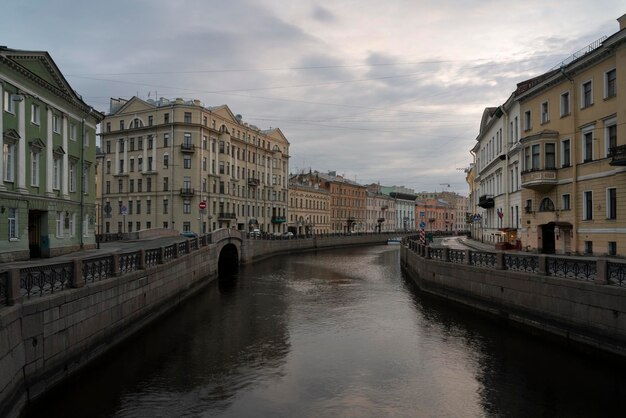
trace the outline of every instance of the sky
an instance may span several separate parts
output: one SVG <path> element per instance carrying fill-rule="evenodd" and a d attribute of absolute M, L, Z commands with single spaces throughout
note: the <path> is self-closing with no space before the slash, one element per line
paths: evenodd
<path fill-rule="evenodd" d="M 312 1 L 308 0 L 130 0 L 98 2 L 83 0 L 0 0 L 3 19 L 0 43 L 10 48 L 48 51 L 72 87 L 94 108 L 107 113 L 111 97 L 169 98 L 200 99 L 207 107 L 227 104 L 234 113 L 262 129 L 279 126 L 290 142 L 290 171 L 334 171 L 362 184 L 401 185 L 418 191 L 453 191 L 468 195 L 463 169 L 469 166 L 484 108 L 504 104 L 519 82 L 547 71 L 575 52 L 603 36 L 618 32 L 617 18 L 626 13 L 623 1 L 549 0 L 514 2 L 463 0 Z"/>

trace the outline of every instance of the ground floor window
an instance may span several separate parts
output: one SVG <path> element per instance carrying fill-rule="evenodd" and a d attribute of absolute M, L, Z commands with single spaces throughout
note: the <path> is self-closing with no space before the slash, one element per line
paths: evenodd
<path fill-rule="evenodd" d="M 8 231 L 9 239 L 14 241 L 19 238 L 18 233 L 19 228 L 18 227 L 18 208 L 8 208 Z"/>

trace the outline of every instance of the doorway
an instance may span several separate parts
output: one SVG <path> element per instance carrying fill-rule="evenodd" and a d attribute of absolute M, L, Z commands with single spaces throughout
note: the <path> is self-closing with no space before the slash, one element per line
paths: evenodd
<path fill-rule="evenodd" d="M 547 254 L 555 254 L 555 239 L 554 230 L 555 226 L 553 222 L 542 226 L 541 225 L 542 237 L 542 253 Z"/>
<path fill-rule="evenodd" d="M 41 234 L 42 228 L 42 223 L 44 216 L 44 212 L 35 210 L 30 210 L 28 220 L 28 230 L 29 242 L 30 258 L 38 258 L 42 257 L 42 238 Z"/>

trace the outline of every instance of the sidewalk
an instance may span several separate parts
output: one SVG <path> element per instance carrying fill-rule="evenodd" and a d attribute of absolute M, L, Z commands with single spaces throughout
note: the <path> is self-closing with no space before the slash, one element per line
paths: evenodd
<path fill-rule="evenodd" d="M 466 246 L 479 251 L 487 251 L 489 252 L 496 251 L 495 246 L 495 244 L 483 243 L 479 241 L 467 237 L 463 237 L 458 240 L 463 244 L 466 245 Z"/>

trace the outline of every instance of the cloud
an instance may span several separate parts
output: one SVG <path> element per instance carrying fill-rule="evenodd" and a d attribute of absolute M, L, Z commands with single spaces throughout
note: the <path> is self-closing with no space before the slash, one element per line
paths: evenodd
<path fill-rule="evenodd" d="M 321 6 L 317 5 L 315 5 L 313 9 L 313 11 L 312 15 L 315 20 L 322 22 L 332 22 L 336 20 L 334 15 L 327 9 Z"/>

